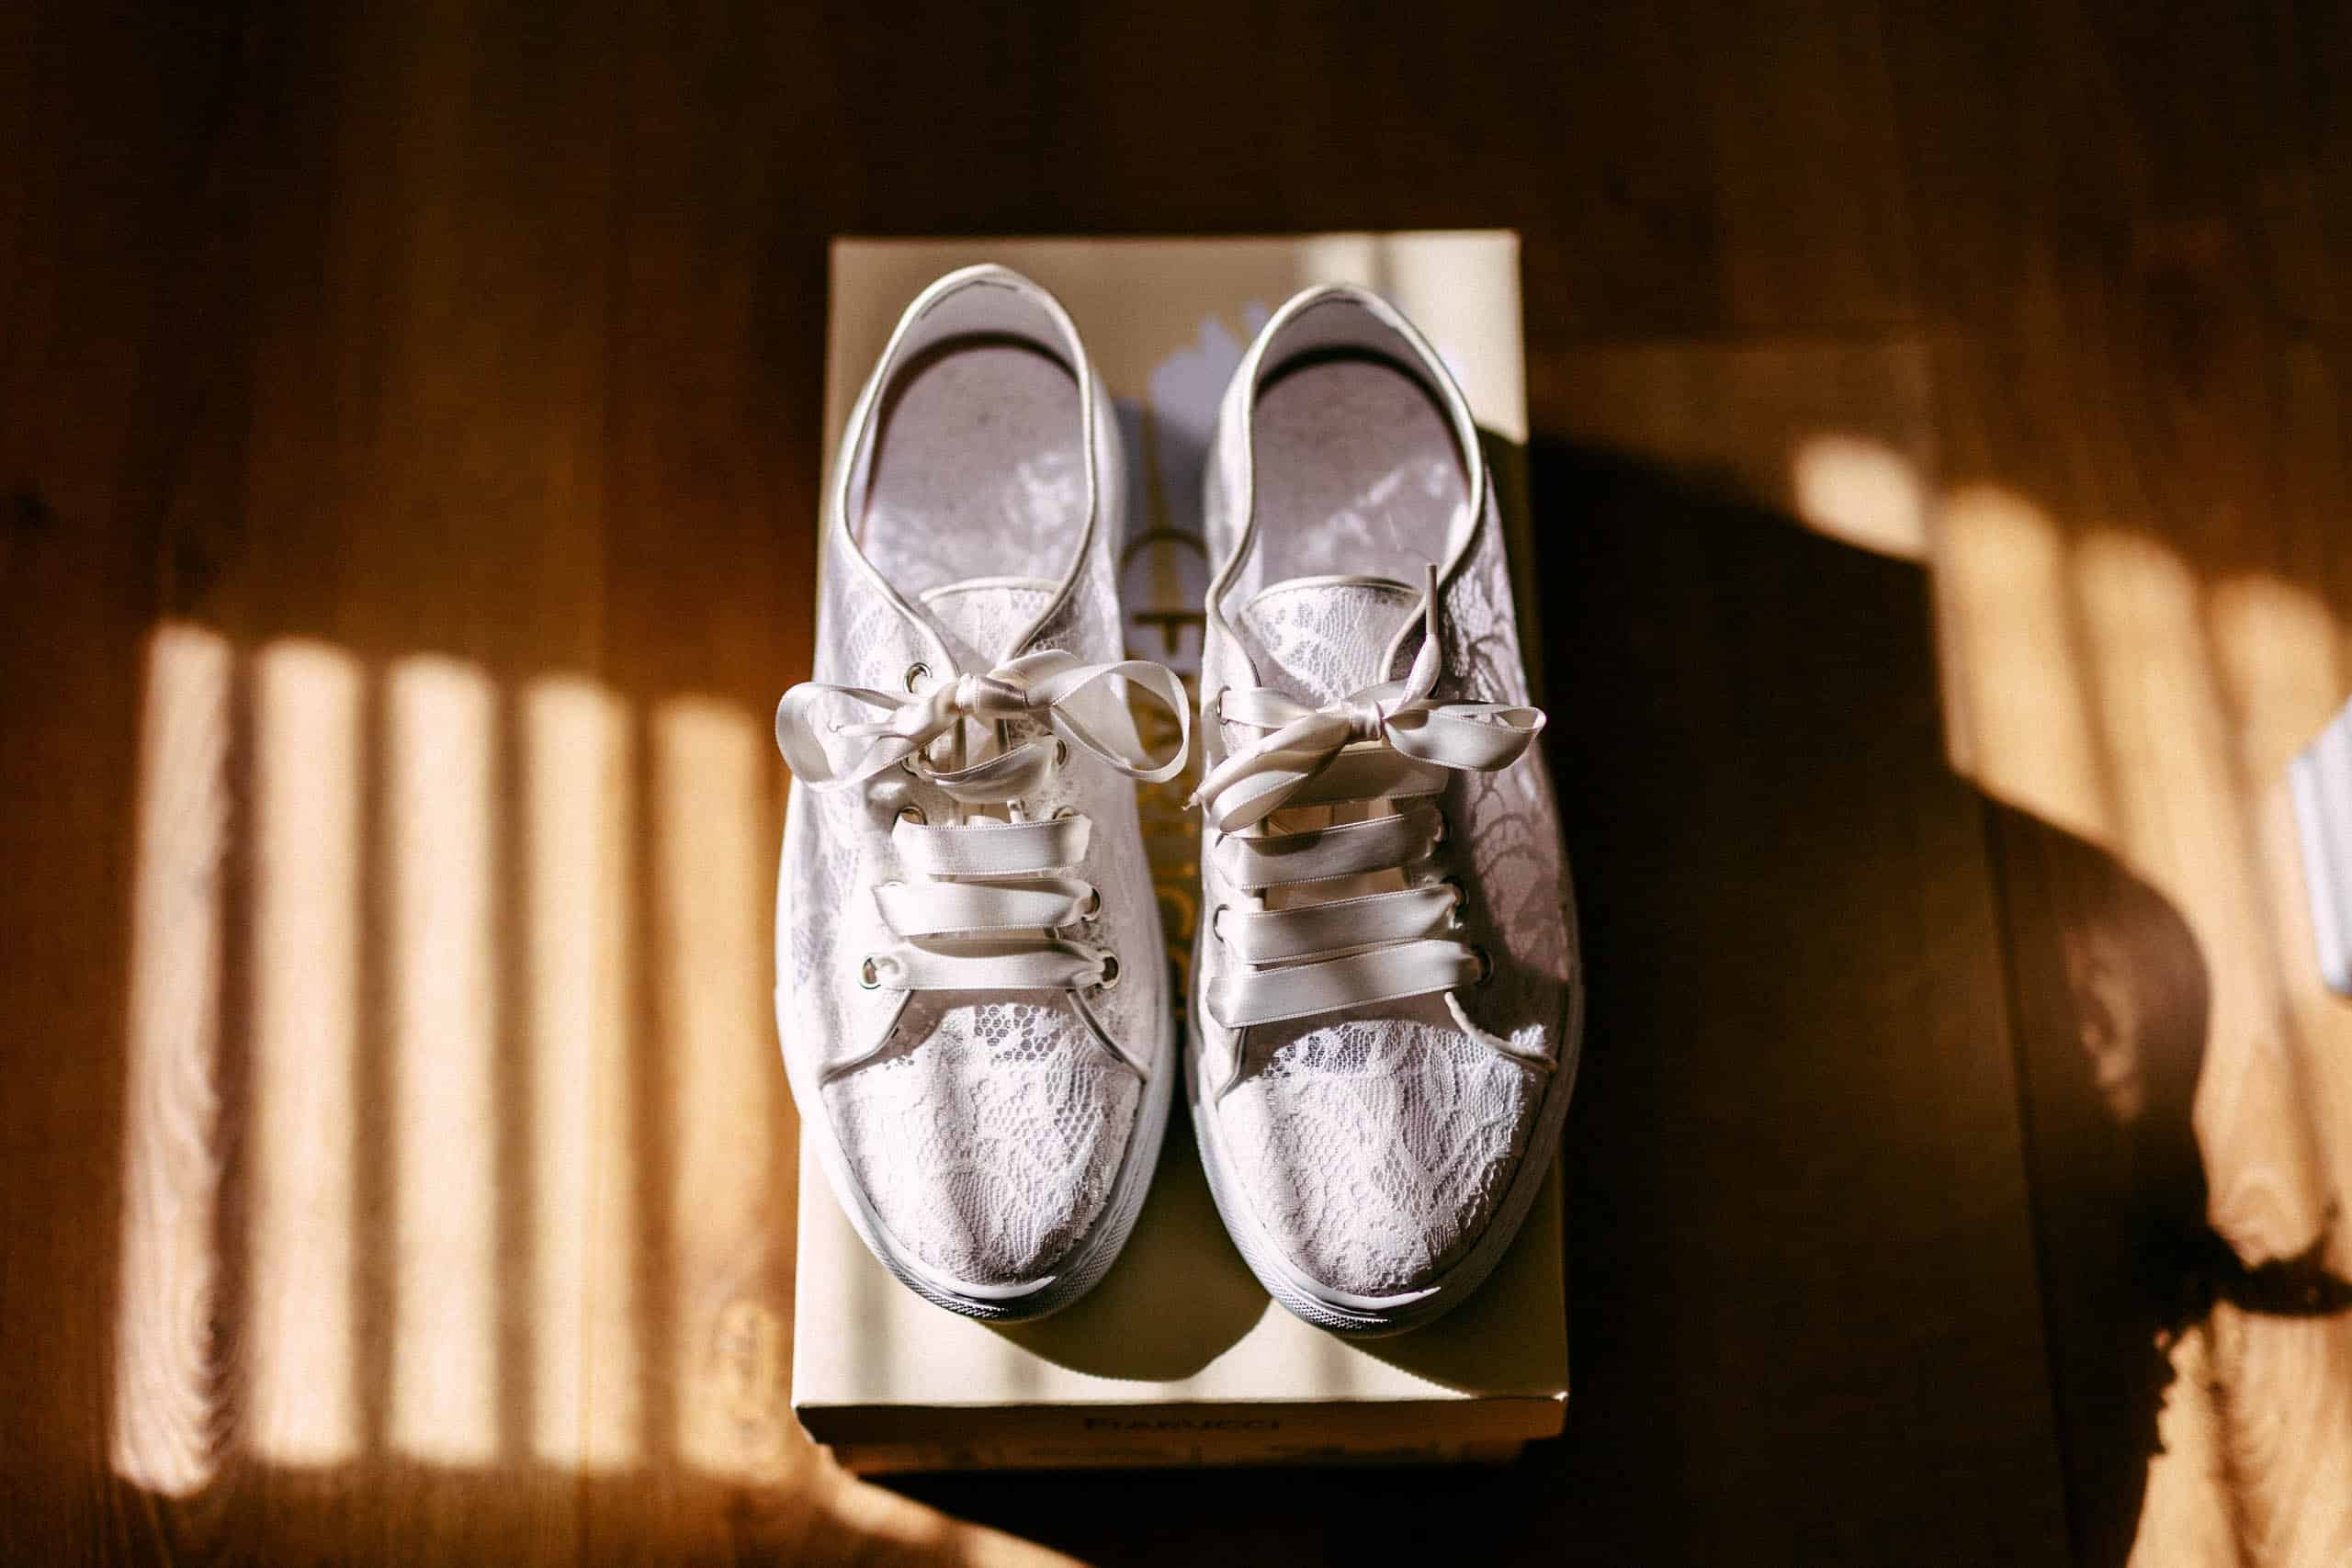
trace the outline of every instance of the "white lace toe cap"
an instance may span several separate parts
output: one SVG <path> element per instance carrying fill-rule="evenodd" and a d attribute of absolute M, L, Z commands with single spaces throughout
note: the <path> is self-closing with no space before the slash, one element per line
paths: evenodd
<path fill-rule="evenodd" d="M 1229 1158 L 1253 1211 L 1293 1267 L 1327 1288 L 1354 1295 L 1385 1297 L 1420 1289 L 1476 1243 L 1510 1185 L 1542 1097 L 1544 1075 L 1452 1029 L 1422 1021 L 1336 1020 L 1296 1031 L 1221 1100 L 1218 1114 Z"/>
<path fill-rule="evenodd" d="M 928 1029 L 912 1048 L 892 1052 L 831 1082 L 822 1091 L 835 1135 L 862 1193 L 898 1247 L 945 1279 L 989 1288 L 1023 1284 L 1048 1276 L 1084 1240 L 1106 1204 L 1134 1129 L 1142 1083 L 1089 1036 L 1064 999 L 1043 998 L 939 1006 L 901 1024 L 905 1030 Z"/>

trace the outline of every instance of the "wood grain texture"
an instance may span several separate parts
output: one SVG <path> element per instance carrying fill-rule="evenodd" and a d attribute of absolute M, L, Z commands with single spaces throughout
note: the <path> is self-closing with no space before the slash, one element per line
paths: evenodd
<path fill-rule="evenodd" d="M 0 19 L 0 970 L 8 1001 L 0 1195 L 1 1556 L 11 1560 L 1012 1561 L 1042 1554 L 960 1515 L 1096 1558 L 1286 1562 L 1414 1548 L 1517 1560 L 2341 1563 L 2352 1518 L 2352 1019 L 2311 967 L 2278 773 L 2352 682 L 2352 147 L 2346 18 L 2328 6 L 1637 6 L 1542 24 L 1501 3 L 1449 7 L 943 7 L 155 6 L 34 0 Z M 764 714 L 808 664 L 826 238 L 837 232 L 1176 232 L 1486 224 L 1523 233 L 1537 534 L 1555 747 L 1595 978 L 1591 1069 L 1571 1130 L 1575 1400 L 1568 1438 L 1491 1473 L 935 1479 L 886 1493 L 832 1472 L 786 1410 L 795 1125 L 769 1040 L 766 907 L 782 797 Z"/>

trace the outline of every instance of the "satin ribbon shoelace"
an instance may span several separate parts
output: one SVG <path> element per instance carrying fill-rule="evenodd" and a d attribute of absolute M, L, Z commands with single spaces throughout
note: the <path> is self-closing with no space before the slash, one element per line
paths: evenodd
<path fill-rule="evenodd" d="M 1162 665 L 1138 660 L 1087 665 L 1059 649 L 1025 655 L 985 674 L 962 674 L 907 694 L 808 682 L 790 690 L 778 706 L 777 743 L 796 778 L 814 791 L 847 787 L 900 764 L 961 807 L 1007 807 L 1008 820 L 960 812 L 956 823 L 931 823 L 917 806 L 905 807 L 891 830 L 893 851 L 910 880 L 883 882 L 870 890 L 894 944 L 860 959 L 860 984 L 899 991 L 1107 987 L 1118 978 L 1118 960 L 1110 949 L 1060 934 L 1100 912 L 1100 892 L 1069 871 L 1084 863 L 1091 822 L 1079 812 L 1030 820 L 1020 806 L 1075 749 L 1138 782 L 1164 782 L 1182 770 L 1189 749 L 1189 710 L 1179 678 Z M 1116 739 L 1134 734 L 1125 705 L 1126 689 L 1139 690 L 1170 710 L 1180 732 L 1172 755 L 1159 760 Z M 998 726 L 999 747 L 978 762 L 963 762 L 965 721 Z M 1042 721 L 1047 733 L 1004 745 L 1002 725 L 1017 719 Z M 826 711 L 844 701 L 881 714 L 869 721 L 828 720 Z M 829 743 L 848 742 L 846 760 L 837 762 Z"/>
<path fill-rule="evenodd" d="M 1487 977 L 1488 959 L 1459 937 L 1463 887 L 1450 879 L 1420 881 L 1397 889 L 1269 908 L 1268 893 L 1335 879 L 1409 869 L 1431 856 L 1446 834 L 1444 818 L 1433 801 L 1453 772 L 1498 772 L 1521 757 L 1543 728 L 1545 716 L 1532 706 L 1430 700 L 1442 671 L 1434 566 L 1426 574 L 1420 610 L 1426 634 L 1406 681 L 1373 684 L 1317 709 L 1265 688 L 1221 693 L 1216 718 L 1259 734 L 1208 773 L 1194 794 L 1216 835 L 1211 852 L 1224 879 L 1251 897 L 1253 908 L 1221 908 L 1212 913 L 1214 935 L 1242 964 L 1223 974 L 1205 999 L 1212 1015 L 1227 1029 L 1312 1016 L 1342 1008 L 1454 989 Z M 1401 808 L 1359 820 L 1361 809 L 1338 809 L 1328 825 L 1280 830 L 1268 820 L 1277 810 L 1311 807 L 1378 809 L 1383 802 Z"/>

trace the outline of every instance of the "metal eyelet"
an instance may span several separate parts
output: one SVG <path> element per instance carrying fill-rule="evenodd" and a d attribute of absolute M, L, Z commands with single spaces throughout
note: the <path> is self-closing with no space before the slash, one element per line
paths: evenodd
<path fill-rule="evenodd" d="M 1081 918 L 1091 919 L 1100 914 L 1102 908 L 1102 897 L 1099 887 L 1090 886 L 1088 897 L 1079 910 Z"/>
<path fill-rule="evenodd" d="M 1484 946 L 1474 946 L 1471 951 L 1479 963 L 1479 971 L 1473 983 L 1482 986 L 1487 983 L 1494 977 L 1495 966 L 1491 954 Z"/>
<path fill-rule="evenodd" d="M 1094 984 L 1094 989 L 1107 991 L 1115 987 L 1120 978 L 1121 967 L 1115 953 L 1105 953 L 1102 957 L 1101 976 Z"/>
<path fill-rule="evenodd" d="M 1221 903 L 1213 909 L 1209 922 L 1209 928 L 1212 937 L 1220 942 L 1223 942 L 1221 928 L 1221 920 L 1230 906 Z"/>
<path fill-rule="evenodd" d="M 901 807 L 897 814 L 897 819 L 912 825 L 921 826 L 927 824 L 927 816 L 920 806 L 910 802 Z"/>
<path fill-rule="evenodd" d="M 1464 923 L 1463 914 L 1467 899 L 1466 887 L 1459 877 L 1450 875 L 1441 879 L 1437 885 L 1449 890 L 1453 900 L 1448 917 L 1457 929 Z"/>
<path fill-rule="evenodd" d="M 1452 837 L 1452 828 L 1450 820 L 1442 807 L 1437 807 L 1437 829 L 1431 843 L 1431 849 L 1442 846 L 1448 842 Z"/>
<path fill-rule="evenodd" d="M 862 987 L 870 990 L 878 988 L 880 982 L 880 973 L 875 957 L 868 955 L 862 961 L 858 973 L 859 983 Z"/>
<path fill-rule="evenodd" d="M 1057 808 L 1052 812 L 1049 820 L 1064 820 L 1075 818 L 1078 814 L 1075 808 L 1066 806 Z"/>
<path fill-rule="evenodd" d="M 1055 743 L 1054 766 L 1057 769 L 1065 767 L 1069 761 L 1069 749 L 1066 739 L 1057 737 Z"/>
<path fill-rule="evenodd" d="M 915 694 L 921 682 L 928 680 L 933 672 L 926 662 L 917 661 L 910 666 L 904 677 L 905 689 L 910 694 Z"/>

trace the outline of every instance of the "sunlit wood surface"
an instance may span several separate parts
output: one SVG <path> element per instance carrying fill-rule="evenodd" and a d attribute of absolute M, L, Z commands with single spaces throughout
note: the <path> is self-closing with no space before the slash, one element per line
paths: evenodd
<path fill-rule="evenodd" d="M 99 6 L 51 1 L 0 10 L 0 962 L 6 1008 L 0 1182 L 0 1559 L 535 1562 L 1124 1559 L 1975 1562 L 2337 1566 L 2352 1560 L 2352 1011 L 2317 982 L 2281 781 L 2285 761 L 2352 688 L 2352 24 L 2326 6 L 1633 6 L 1539 28 L 1512 7 L 835 10 L 751 6 Z M 1238 231 L 1506 224 L 1524 234 L 1536 541 L 1554 744 L 1594 976 L 1589 1057 L 1569 1134 L 1573 1400 L 1568 1436 L 1496 1472 L 849 1481 L 800 1437 L 787 1407 L 796 1123 L 770 1040 L 768 902 L 783 794 L 765 714 L 808 663 L 826 236 L 835 232 Z"/>

